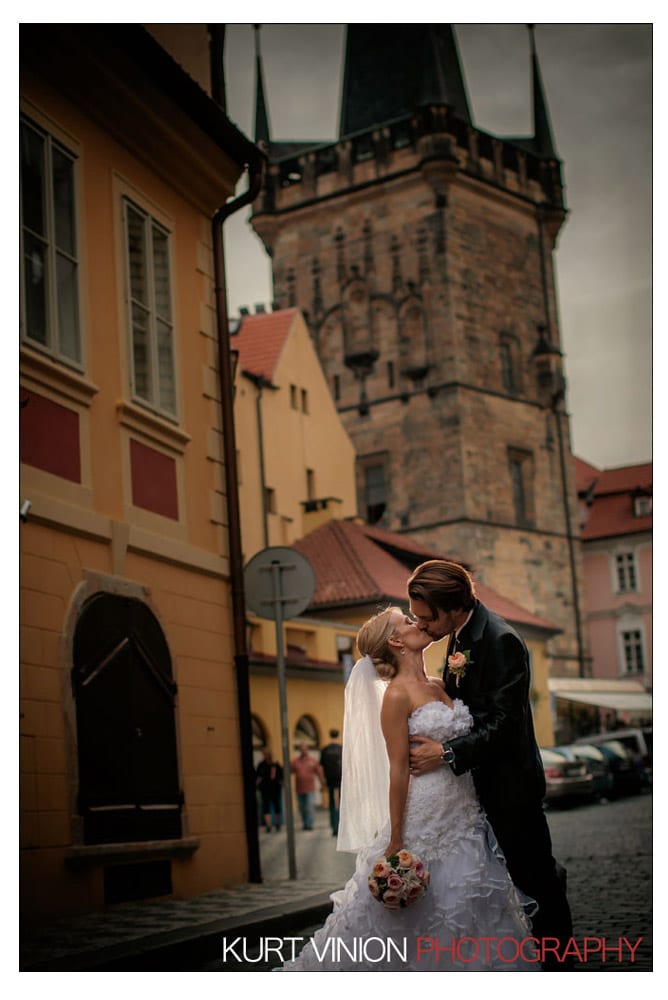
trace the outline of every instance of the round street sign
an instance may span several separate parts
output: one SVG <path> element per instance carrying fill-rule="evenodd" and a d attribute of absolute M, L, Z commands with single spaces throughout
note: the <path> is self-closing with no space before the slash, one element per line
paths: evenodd
<path fill-rule="evenodd" d="M 308 606 L 314 594 L 316 582 L 315 575 L 310 563 L 302 554 L 291 548 L 277 546 L 263 549 L 250 560 L 244 571 L 244 580 L 247 603 L 251 610 L 260 617 L 273 620 L 294 617 L 302 613 Z"/>

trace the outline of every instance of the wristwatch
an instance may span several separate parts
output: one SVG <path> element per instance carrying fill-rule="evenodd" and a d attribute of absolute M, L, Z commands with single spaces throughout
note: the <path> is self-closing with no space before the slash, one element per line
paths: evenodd
<path fill-rule="evenodd" d="M 444 743 L 442 746 L 443 752 L 441 756 L 441 761 L 446 764 L 450 765 L 454 764 L 455 760 L 455 753 L 453 749 L 448 745 Z"/>

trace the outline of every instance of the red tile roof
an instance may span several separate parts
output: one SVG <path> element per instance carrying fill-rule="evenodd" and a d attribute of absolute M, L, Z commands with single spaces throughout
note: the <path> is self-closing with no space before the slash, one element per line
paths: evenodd
<path fill-rule="evenodd" d="M 613 537 L 652 530 L 653 519 L 651 514 L 639 517 L 634 514 L 634 496 L 644 494 L 652 496 L 653 484 L 653 463 L 646 463 L 603 470 L 599 470 L 575 458 L 576 484 L 580 495 L 590 492 L 590 502 L 586 520 L 581 536 L 583 541 Z"/>
<path fill-rule="evenodd" d="M 406 584 L 418 554 L 422 561 L 432 558 L 443 558 L 443 554 L 435 553 L 403 535 L 351 521 L 331 520 L 296 542 L 293 546 L 309 559 L 316 577 L 316 590 L 310 609 L 352 606 L 396 601 L 403 606 L 407 603 Z M 481 583 L 475 583 L 478 596 L 486 606 L 517 625 L 529 625 L 554 633 L 560 631 L 556 625 L 536 615 Z M 407 558 L 404 564 L 398 556 L 403 552 Z M 395 554 L 388 552 L 386 546 L 390 546 Z"/>
<path fill-rule="evenodd" d="M 231 348 L 239 351 L 238 371 L 246 371 L 272 381 L 278 360 L 293 322 L 299 310 L 294 308 L 269 313 L 243 317 L 242 323 L 238 332 L 230 338 Z"/>
<path fill-rule="evenodd" d="M 613 493 L 624 491 L 632 491 L 638 489 L 652 489 L 653 475 L 653 463 L 644 463 L 635 465 L 603 470 L 598 479 L 596 487 L 596 494 Z"/>
<path fill-rule="evenodd" d="M 577 493 L 585 493 L 601 474 L 601 470 L 591 465 L 576 457 L 574 457 L 575 476 Z"/>
<path fill-rule="evenodd" d="M 653 515 L 639 516 L 634 516 L 633 499 L 630 493 L 619 493 L 595 498 L 581 536 L 583 541 L 604 538 L 609 538 L 653 530 Z"/>

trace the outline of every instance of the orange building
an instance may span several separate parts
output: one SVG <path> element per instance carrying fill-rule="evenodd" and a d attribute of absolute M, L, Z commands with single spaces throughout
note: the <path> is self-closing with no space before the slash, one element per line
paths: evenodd
<path fill-rule="evenodd" d="M 104 904 L 167 894 L 187 896 L 254 877 L 257 861 L 248 690 L 237 500 L 221 230 L 225 216 L 251 199 L 260 182 L 264 156 L 226 119 L 218 70 L 222 65 L 222 37 L 204 25 L 157 25 L 153 34 L 140 25 L 30 25 L 21 26 L 21 499 L 25 522 L 21 527 L 21 894 L 25 918 L 100 908 Z M 250 192 L 229 203 L 247 164 Z"/>

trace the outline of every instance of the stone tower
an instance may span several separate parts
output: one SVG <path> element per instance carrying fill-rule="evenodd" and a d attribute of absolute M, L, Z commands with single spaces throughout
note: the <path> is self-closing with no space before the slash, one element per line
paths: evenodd
<path fill-rule="evenodd" d="M 552 253 L 566 214 L 561 175 L 531 31 L 534 135 L 527 138 L 499 138 L 474 126 L 452 26 L 415 24 L 348 25 L 339 139 L 331 143 L 275 142 L 271 137 L 259 55 L 255 138 L 268 147 L 270 163 L 263 192 L 254 207 L 253 224 L 273 260 L 274 298 L 281 307 L 297 305 L 305 312 L 328 382 L 356 449 L 360 513 L 369 521 L 409 535 L 472 566 L 478 578 L 564 630 L 553 642 L 552 673 L 562 676 L 588 673 L 580 616 L 581 575 L 573 469 L 564 392 Z"/>

